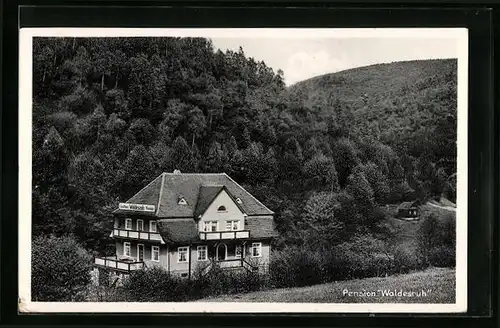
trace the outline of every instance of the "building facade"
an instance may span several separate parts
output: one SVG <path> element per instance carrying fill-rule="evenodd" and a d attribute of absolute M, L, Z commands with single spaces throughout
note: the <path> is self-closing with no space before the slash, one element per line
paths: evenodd
<path fill-rule="evenodd" d="M 120 203 L 114 213 L 114 228 L 111 234 L 116 246 L 116 256 L 95 258 L 96 273 L 108 272 L 119 277 L 125 276 L 136 270 L 147 267 L 160 266 L 173 274 L 188 278 L 196 274 L 204 274 L 216 266 L 221 268 L 268 272 L 272 238 L 277 234 L 274 227 L 274 213 L 226 174 L 204 174 L 182 173 L 177 170 L 173 173 L 163 173 L 124 203 Z"/>

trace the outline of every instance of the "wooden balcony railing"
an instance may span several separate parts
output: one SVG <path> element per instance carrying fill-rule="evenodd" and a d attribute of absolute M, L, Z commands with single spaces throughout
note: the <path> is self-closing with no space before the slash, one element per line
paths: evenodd
<path fill-rule="evenodd" d="M 199 235 L 201 240 L 219 240 L 238 239 L 242 239 L 249 238 L 250 232 L 249 230 L 241 230 L 237 231 L 226 231 L 204 232 L 200 232 Z"/>
<path fill-rule="evenodd" d="M 114 228 L 113 235 L 115 237 L 119 237 L 140 240 L 154 241 L 161 242 L 162 238 L 160 234 L 156 232 L 139 231 L 135 230 L 127 230 Z"/>
<path fill-rule="evenodd" d="M 219 261 L 215 260 L 211 261 L 209 265 L 203 269 L 202 274 L 205 275 L 212 270 L 214 266 L 217 266 L 223 269 L 242 268 L 243 268 L 251 272 L 252 272 L 258 267 L 256 267 L 249 263 L 244 259 L 240 258 L 236 259 L 228 259 Z"/>
<path fill-rule="evenodd" d="M 132 261 L 123 260 L 119 260 L 115 258 L 101 257 L 96 257 L 94 260 L 94 264 L 97 266 L 115 269 L 129 272 L 141 269 L 144 267 L 144 262 L 140 261 L 130 260 Z"/>

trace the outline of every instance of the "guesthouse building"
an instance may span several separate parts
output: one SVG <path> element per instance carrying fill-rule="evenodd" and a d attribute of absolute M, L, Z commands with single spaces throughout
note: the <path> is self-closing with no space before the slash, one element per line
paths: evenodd
<path fill-rule="evenodd" d="M 215 174 L 182 173 L 177 170 L 173 173 L 163 173 L 124 203 L 119 203 L 114 213 L 114 226 L 111 236 L 114 240 L 117 253 L 113 256 L 95 258 L 95 272 L 106 272 L 119 277 L 127 276 L 133 271 L 148 267 L 159 266 L 180 277 L 190 278 L 196 273 L 206 273 L 216 266 L 225 269 L 243 270 L 268 272 L 271 242 L 276 233 L 274 226 L 274 213 L 225 173 Z"/>

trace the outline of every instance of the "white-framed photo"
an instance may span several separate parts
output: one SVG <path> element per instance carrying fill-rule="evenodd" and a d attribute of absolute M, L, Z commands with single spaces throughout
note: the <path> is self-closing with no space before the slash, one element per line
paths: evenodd
<path fill-rule="evenodd" d="M 468 30 L 463 28 L 240 29 L 108 28 L 22 28 L 20 32 L 19 67 L 19 308 L 20 312 L 257 313 L 457 313 L 467 311 L 467 158 Z"/>

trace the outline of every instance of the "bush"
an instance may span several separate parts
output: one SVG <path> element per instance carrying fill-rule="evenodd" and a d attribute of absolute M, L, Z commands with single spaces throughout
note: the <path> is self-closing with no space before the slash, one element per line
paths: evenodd
<path fill-rule="evenodd" d="M 449 246 L 441 245 L 442 246 L 437 246 L 431 249 L 429 253 L 429 261 L 432 266 L 439 267 L 455 267 L 456 264 L 455 259 L 455 249 Z"/>
<path fill-rule="evenodd" d="M 310 251 L 302 247 L 290 247 L 280 251 L 274 251 L 271 257 L 269 271 L 270 269 L 270 282 L 275 287 L 282 287 L 303 286 L 321 283 L 323 280 L 323 259 L 318 251 Z"/>
<path fill-rule="evenodd" d="M 171 274 L 163 268 L 159 267 L 153 267 L 135 271 L 123 282 L 123 287 L 128 299 L 132 301 L 143 302 L 157 302 L 180 301 L 187 300 L 189 283 L 187 279 L 182 279 Z"/>
<path fill-rule="evenodd" d="M 419 256 L 414 247 L 408 247 L 397 247 L 392 251 L 394 258 L 394 268 L 395 273 L 407 273 L 413 270 L 422 269 L 424 265 L 423 264 Z"/>
<path fill-rule="evenodd" d="M 213 267 L 211 271 L 202 276 L 201 269 L 194 273 L 191 280 L 173 275 L 163 268 L 154 267 L 142 270 L 138 270 L 131 274 L 129 278 L 124 281 L 123 287 L 127 299 L 132 301 L 145 302 L 187 301 L 205 297 L 226 294 L 243 293 L 258 290 L 265 286 L 265 279 L 258 272 L 240 271 L 230 271 L 221 269 L 217 267 Z"/>
<path fill-rule="evenodd" d="M 33 239 L 32 248 L 32 301 L 81 301 L 83 297 L 83 293 L 87 285 L 90 283 L 92 266 L 91 257 L 72 237 L 37 237 Z"/>

